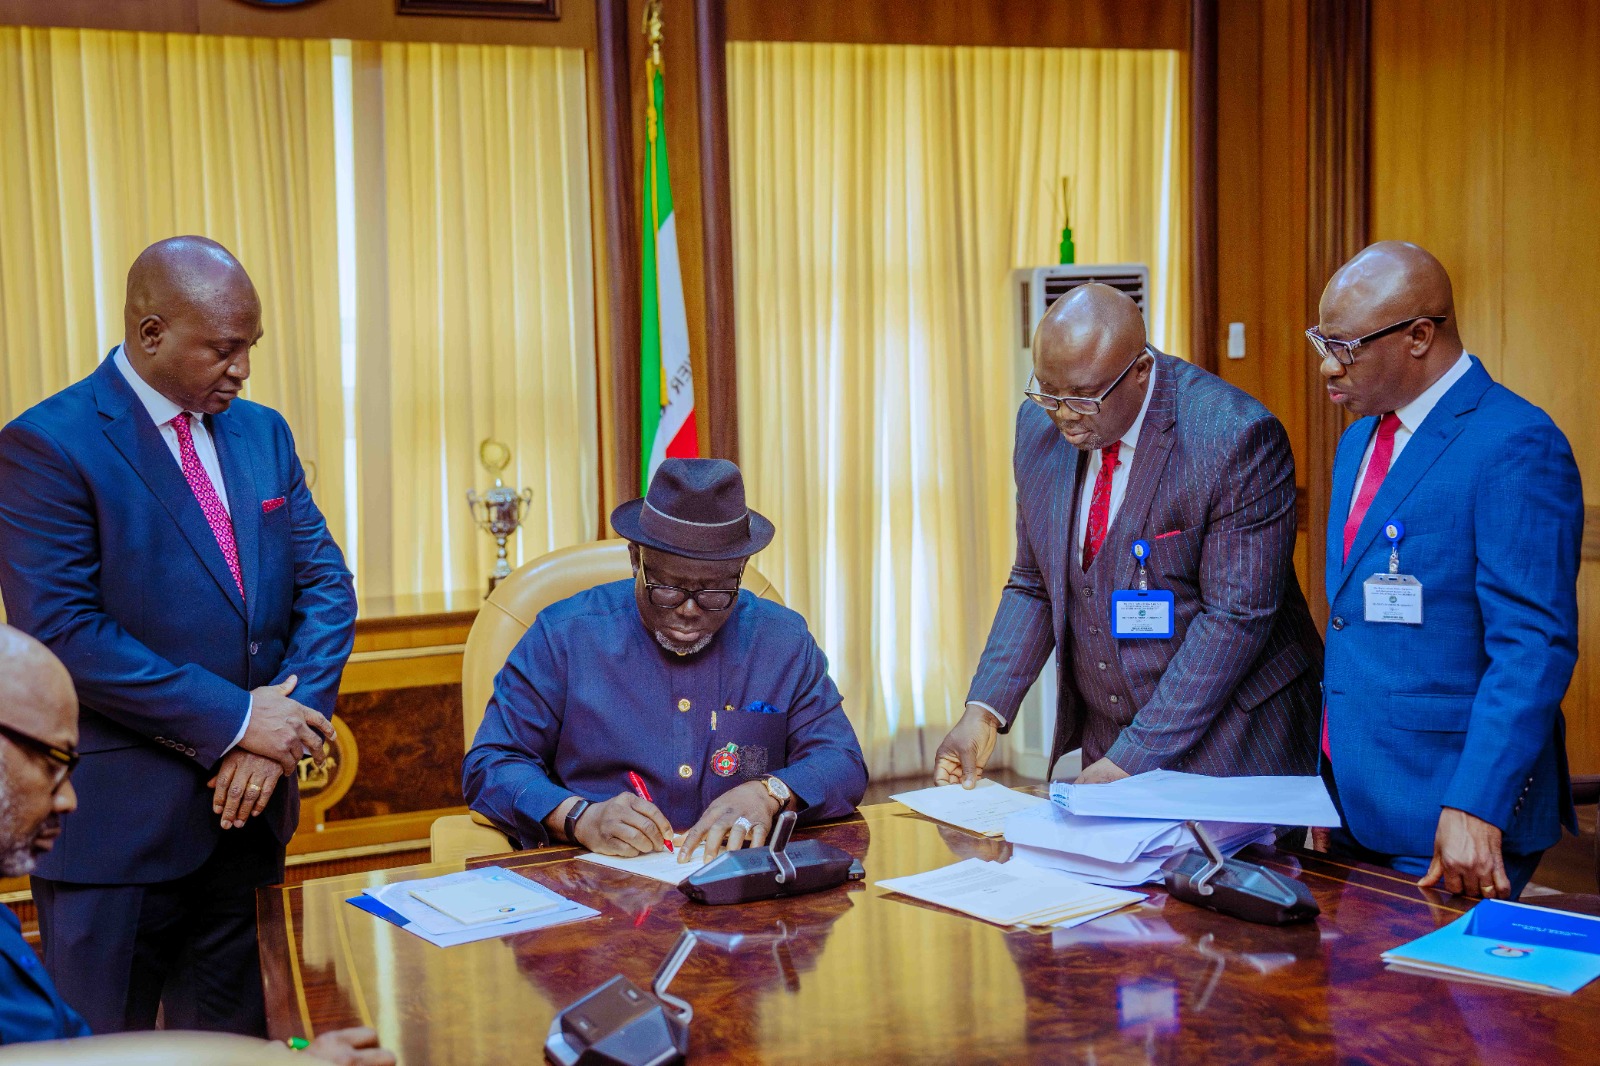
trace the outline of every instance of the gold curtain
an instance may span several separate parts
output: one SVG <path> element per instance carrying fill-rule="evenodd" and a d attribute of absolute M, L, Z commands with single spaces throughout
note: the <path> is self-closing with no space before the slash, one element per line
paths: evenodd
<path fill-rule="evenodd" d="M 1011 433 L 1024 382 L 1016 370 L 1010 270 L 1057 261 L 1060 178 L 1071 175 L 1077 262 L 1145 262 L 1152 270 L 1148 320 L 1153 344 L 1186 355 L 1187 175 L 1185 59 L 1177 52 L 733 43 L 728 58 L 742 461 L 754 505 L 775 519 L 779 535 L 760 565 L 810 621 L 830 660 L 875 777 L 928 772 L 939 740 L 958 716 L 1014 550 Z"/>
<path fill-rule="evenodd" d="M 316 491 L 336 537 L 343 539 L 343 448 L 339 355 L 340 331 L 335 247 L 334 138 L 330 42 L 0 27 L 0 309 L 0 423 L 87 374 L 123 335 L 122 311 L 126 272 L 136 254 L 153 241 L 185 232 L 210 236 L 237 254 L 262 296 L 264 337 L 253 358 L 247 397 L 280 409 L 292 425 L 299 454 L 319 471 Z"/>
<path fill-rule="evenodd" d="M 493 542 L 474 526 L 463 494 L 491 483 L 478 461 L 478 442 L 490 437 L 508 444 L 513 458 L 503 477 L 509 486 L 534 490 L 523 528 L 509 548 L 514 563 L 594 536 L 598 527 L 599 471 L 586 90 L 582 52 L 544 48 L 356 42 L 353 46 L 354 169 L 357 193 L 357 430 L 360 506 L 356 578 L 364 597 L 482 587 L 494 557 Z"/>

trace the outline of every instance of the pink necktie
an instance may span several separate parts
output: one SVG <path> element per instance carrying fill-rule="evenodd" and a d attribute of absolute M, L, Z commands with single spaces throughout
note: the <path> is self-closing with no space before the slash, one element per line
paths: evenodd
<path fill-rule="evenodd" d="M 1113 475 L 1118 462 L 1120 440 L 1102 448 L 1102 461 L 1094 486 L 1083 549 L 1083 569 L 1087 571 L 1104 542 L 1108 533 L 1110 501 Z"/>
<path fill-rule="evenodd" d="M 1362 522 L 1389 469 L 1394 450 L 1396 434 L 1401 422 L 1395 413 L 1383 415 L 1378 428 L 1372 454 L 1359 492 L 1348 516 L 1344 529 L 1344 558 L 1346 562 Z"/>
<path fill-rule="evenodd" d="M 211 528 L 238 588 L 242 599 L 244 595 L 241 569 L 231 520 L 197 454 L 187 413 L 181 413 L 170 421 L 178 437 L 181 464 L 185 477 Z"/>

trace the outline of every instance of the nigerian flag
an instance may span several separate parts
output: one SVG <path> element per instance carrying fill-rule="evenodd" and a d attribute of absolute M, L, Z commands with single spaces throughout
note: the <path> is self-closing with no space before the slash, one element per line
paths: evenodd
<path fill-rule="evenodd" d="M 651 96 L 647 105 L 647 148 L 643 171 L 643 243 L 642 266 L 641 399 L 642 493 L 661 462 L 668 457 L 696 457 L 698 453 L 691 365 L 666 143 L 661 118 L 664 111 L 664 85 L 658 57 L 653 54 L 647 65 Z"/>

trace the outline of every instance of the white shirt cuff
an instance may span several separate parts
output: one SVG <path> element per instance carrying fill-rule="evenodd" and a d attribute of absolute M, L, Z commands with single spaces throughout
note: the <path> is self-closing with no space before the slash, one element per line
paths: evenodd
<path fill-rule="evenodd" d="M 968 701 L 966 706 L 982 708 L 995 718 L 998 724 L 1003 728 L 1006 724 L 1005 719 L 993 707 L 982 701 Z"/>
<path fill-rule="evenodd" d="M 235 736 L 223 753 L 225 755 L 240 743 L 248 729 L 253 711 L 253 694 L 250 694 L 245 715 Z"/>

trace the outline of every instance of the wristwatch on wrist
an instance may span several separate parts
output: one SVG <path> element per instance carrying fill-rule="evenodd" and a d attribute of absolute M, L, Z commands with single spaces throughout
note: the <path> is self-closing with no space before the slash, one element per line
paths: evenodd
<path fill-rule="evenodd" d="M 574 844 L 578 843 L 575 833 L 578 821 L 591 804 L 588 800 L 579 798 L 565 816 L 563 832 L 568 842 Z"/>
<path fill-rule="evenodd" d="M 769 795 L 778 803 L 780 811 L 786 809 L 793 796 L 792 792 L 782 780 L 772 775 L 764 775 L 761 780 Z"/>

